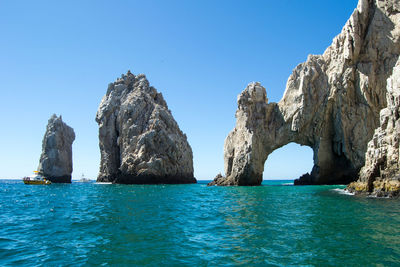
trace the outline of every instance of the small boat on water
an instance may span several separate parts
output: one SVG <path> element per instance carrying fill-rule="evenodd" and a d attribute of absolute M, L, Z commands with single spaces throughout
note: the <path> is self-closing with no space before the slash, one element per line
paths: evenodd
<path fill-rule="evenodd" d="M 23 180 L 24 184 L 41 185 L 47 185 L 51 184 L 51 181 L 48 180 L 42 176 L 36 171 L 34 171 L 34 175 L 26 177 L 23 178 Z"/>
<path fill-rule="evenodd" d="M 90 179 L 84 177 L 84 174 L 82 174 L 82 176 L 80 180 L 77 182 L 86 183 L 90 182 Z"/>

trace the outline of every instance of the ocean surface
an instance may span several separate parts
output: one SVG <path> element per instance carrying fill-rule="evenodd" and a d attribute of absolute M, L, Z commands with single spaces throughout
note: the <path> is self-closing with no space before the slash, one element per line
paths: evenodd
<path fill-rule="evenodd" d="M 265 181 L 261 187 L 207 187 L 205 180 L 193 185 L 119 185 L 88 183 L 54 184 L 47 186 L 24 185 L 22 181 L 0 180 L 0 266 L 36 265 L 59 266 L 104 265 L 195 266 L 235 265 L 258 266 L 376 266 L 400 266 L 400 200 L 368 198 L 343 194 L 343 186 L 290 186 L 291 181 Z"/>

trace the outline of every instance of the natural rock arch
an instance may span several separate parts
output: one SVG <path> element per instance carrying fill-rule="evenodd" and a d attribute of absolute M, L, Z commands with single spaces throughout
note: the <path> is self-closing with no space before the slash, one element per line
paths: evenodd
<path fill-rule="evenodd" d="M 224 149 L 225 177 L 218 177 L 210 184 L 227 185 L 261 185 L 264 163 L 271 152 L 291 142 L 311 147 L 314 152 L 314 166 L 310 175 L 302 177 L 296 184 L 318 184 L 347 183 L 355 180 L 360 169 L 364 164 L 368 141 L 372 138 L 374 131 L 379 125 L 379 111 L 386 106 L 386 80 L 391 74 L 400 52 L 400 35 L 395 24 L 398 20 L 399 6 L 392 1 L 360 0 L 357 7 L 339 35 L 333 41 L 332 45 L 321 55 L 310 55 L 306 62 L 297 66 L 288 80 L 283 98 L 277 103 L 268 103 L 265 88 L 258 83 L 250 83 L 238 97 L 237 119 L 235 128 L 229 134 L 225 141 Z"/>
<path fill-rule="evenodd" d="M 225 173 L 229 179 L 225 179 L 223 185 L 254 185 L 261 184 L 265 161 L 272 152 L 292 142 L 301 145 L 310 147 L 313 151 L 314 166 L 311 175 L 303 177 L 308 179 L 306 183 L 318 183 L 325 184 L 342 182 L 346 183 L 352 180 L 358 169 L 345 154 L 342 140 L 343 136 L 343 130 L 335 121 L 336 115 L 332 111 L 333 101 L 322 102 L 316 105 L 306 105 L 302 107 L 302 111 L 290 111 L 282 102 L 268 104 L 265 88 L 258 83 L 250 83 L 238 98 L 237 123 L 235 128 L 228 136 L 225 141 L 224 155 L 225 163 Z M 327 115 L 308 110 L 328 109 Z M 362 157 L 362 153 L 356 153 L 353 158 Z M 291 119 L 284 119 L 292 112 Z M 302 103 L 307 96 L 303 96 Z M 301 114 L 310 114 L 307 117 Z M 308 127 L 314 124 L 317 127 Z M 315 123 L 320 121 L 320 126 Z M 289 104 L 289 108 L 294 107 Z"/>

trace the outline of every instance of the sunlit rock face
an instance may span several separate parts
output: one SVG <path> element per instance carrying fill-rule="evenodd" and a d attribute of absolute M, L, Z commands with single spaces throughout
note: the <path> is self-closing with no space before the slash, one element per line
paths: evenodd
<path fill-rule="evenodd" d="M 103 97 L 96 116 L 96 120 L 99 125 L 99 141 L 101 156 L 100 170 L 97 181 L 129 184 L 188 183 L 197 182 L 193 175 L 193 160 L 192 151 L 185 134 L 180 130 L 169 109 L 161 93 L 151 86 L 144 74 L 134 75 L 129 72 L 109 85 L 106 95 Z"/>
<path fill-rule="evenodd" d="M 54 183 L 71 183 L 71 175 L 73 170 L 72 155 L 72 144 L 75 139 L 75 134 L 73 129 L 63 122 L 61 116 L 58 117 L 54 114 L 49 120 L 43 140 L 42 145 L 42 152 L 39 163 L 38 169 L 39 173 L 49 180 Z"/>
<path fill-rule="evenodd" d="M 314 166 L 310 174 L 305 175 L 295 181 L 295 184 L 346 184 L 357 179 L 358 172 L 364 164 L 368 143 L 374 135 L 374 131 L 379 125 L 379 111 L 387 106 L 387 80 L 392 73 L 400 51 L 399 41 L 400 33 L 400 5 L 398 1 L 360 0 L 357 7 L 338 36 L 334 38 L 332 45 L 326 49 L 323 55 L 310 55 L 305 63 L 298 65 L 288 79 L 284 96 L 278 103 L 268 103 L 266 91 L 259 83 L 250 83 L 238 97 L 238 108 L 236 112 L 236 125 L 226 138 L 224 148 L 225 177 L 219 177 L 210 185 L 261 185 L 264 164 L 268 157 L 274 150 L 292 142 L 311 147 L 314 153 Z"/>

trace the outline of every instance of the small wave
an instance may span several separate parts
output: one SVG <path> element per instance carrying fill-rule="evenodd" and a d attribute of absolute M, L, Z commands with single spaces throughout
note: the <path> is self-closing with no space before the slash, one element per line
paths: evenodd
<path fill-rule="evenodd" d="M 95 182 L 95 184 L 103 184 L 101 185 L 108 184 L 112 184 L 112 182 Z"/>
<path fill-rule="evenodd" d="M 345 189 L 335 188 L 336 189 L 331 189 L 331 190 L 340 194 L 349 195 L 355 195 L 355 194 L 350 192 Z"/>
<path fill-rule="evenodd" d="M 286 186 L 290 186 L 294 185 L 293 181 L 292 183 L 284 183 L 281 185 Z"/>
<path fill-rule="evenodd" d="M 382 199 L 390 199 L 390 197 L 388 196 L 378 196 L 375 194 L 369 194 L 371 195 L 367 195 L 367 198 Z"/>

